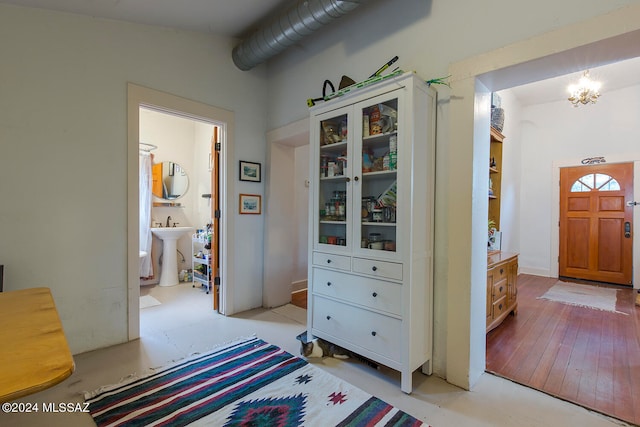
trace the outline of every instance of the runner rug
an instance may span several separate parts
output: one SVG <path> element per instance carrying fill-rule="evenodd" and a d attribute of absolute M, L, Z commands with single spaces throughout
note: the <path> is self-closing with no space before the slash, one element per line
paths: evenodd
<path fill-rule="evenodd" d="M 98 426 L 263 426 L 274 427 L 297 426 L 423 426 L 421 421 L 309 363 L 257 338 L 240 339 L 208 353 L 186 359 L 143 378 L 134 379 L 117 385 L 107 386 L 85 395 L 91 415 Z"/>
<path fill-rule="evenodd" d="M 600 310 L 626 314 L 616 310 L 617 290 L 612 288 L 608 288 L 558 281 L 555 285 L 550 288 L 546 293 L 538 298 L 562 303 L 577 306 Z"/>

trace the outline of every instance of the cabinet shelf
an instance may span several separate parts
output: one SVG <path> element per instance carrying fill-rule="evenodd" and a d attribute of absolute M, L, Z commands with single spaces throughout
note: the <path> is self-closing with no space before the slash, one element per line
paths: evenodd
<path fill-rule="evenodd" d="M 397 225 L 397 223 L 385 222 L 362 222 L 362 225 L 365 226 L 375 226 L 392 227 L 396 227 Z"/>
<path fill-rule="evenodd" d="M 364 172 L 362 175 L 363 179 L 382 179 L 386 178 L 393 179 L 396 175 L 397 177 L 397 170 L 382 170 L 384 171 Z"/>
<path fill-rule="evenodd" d="M 337 176 L 325 177 L 321 177 L 320 180 L 325 181 L 346 181 L 347 176 L 345 175 L 335 175 Z"/>
<path fill-rule="evenodd" d="M 201 258 L 193 257 L 193 259 L 192 259 L 194 263 L 205 265 L 210 265 L 210 259 Z"/>
<path fill-rule="evenodd" d="M 347 141 L 345 140 L 343 141 L 334 143 L 321 146 L 320 147 L 320 151 L 323 152 L 339 152 L 347 149 Z"/>
<path fill-rule="evenodd" d="M 380 141 L 388 141 L 389 136 L 396 135 L 397 135 L 397 131 L 393 131 L 393 132 L 382 133 L 378 134 L 365 136 L 362 139 L 364 144 L 365 143 L 370 143 Z"/>
<path fill-rule="evenodd" d="M 194 288 L 198 284 L 205 287 L 207 295 L 211 290 L 212 279 L 211 256 L 210 249 L 206 249 L 206 246 L 209 240 L 194 234 L 192 237 L 192 253 L 193 251 L 192 262 L 193 286 Z M 205 256 L 202 258 L 194 255 L 201 253 Z M 198 270 L 203 269 L 204 271 Z"/>

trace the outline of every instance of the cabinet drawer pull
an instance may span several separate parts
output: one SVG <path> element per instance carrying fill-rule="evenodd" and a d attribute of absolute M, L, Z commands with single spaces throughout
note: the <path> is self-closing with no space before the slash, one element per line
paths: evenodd
<path fill-rule="evenodd" d="M 327 320 L 330 320 L 331 318 L 330 314 L 329 316 L 328 314 L 326 317 Z"/>
<path fill-rule="evenodd" d="M 501 286 L 500 285 L 499 291 L 502 292 L 503 291 L 503 287 Z"/>
<path fill-rule="evenodd" d="M 502 310 L 502 304 L 499 304 L 499 310 Z"/>
<path fill-rule="evenodd" d="M 355 176 L 354 179 L 355 181 L 359 181 L 359 177 L 357 176 Z"/>
<path fill-rule="evenodd" d="M 378 293 L 377 295 L 377 292 L 373 292 L 372 295 L 374 298 L 377 297 Z"/>
<path fill-rule="evenodd" d="M 346 182 L 350 182 L 350 177 L 346 177 Z"/>
<path fill-rule="evenodd" d="M 504 270 L 502 267 L 500 270 L 500 274 L 503 274 Z"/>
<path fill-rule="evenodd" d="M 372 271 L 375 271 L 373 272 L 377 271 L 377 267 L 375 266 L 374 266 L 372 267 Z"/>
<path fill-rule="evenodd" d="M 377 334 L 377 332 L 376 331 L 372 331 L 371 334 L 371 335 L 375 337 Z"/>
<path fill-rule="evenodd" d="M 327 264 L 330 264 L 331 263 L 331 259 L 327 259 Z"/>
<path fill-rule="evenodd" d="M 331 286 L 333 284 L 331 282 L 327 282 L 327 286 Z"/>

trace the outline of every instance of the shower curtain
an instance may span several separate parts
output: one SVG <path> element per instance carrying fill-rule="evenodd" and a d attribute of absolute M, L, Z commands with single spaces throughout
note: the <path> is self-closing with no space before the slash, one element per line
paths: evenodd
<path fill-rule="evenodd" d="M 140 151 L 139 156 L 139 230 L 139 241 L 140 251 L 144 251 L 146 255 L 140 257 L 139 276 L 142 278 L 149 278 L 153 276 L 153 267 L 151 253 L 152 242 L 151 223 L 152 191 L 152 155 L 148 152 Z"/>

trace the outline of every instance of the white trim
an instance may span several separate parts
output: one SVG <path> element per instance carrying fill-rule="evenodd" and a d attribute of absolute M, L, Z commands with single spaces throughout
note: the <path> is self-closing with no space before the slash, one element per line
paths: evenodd
<path fill-rule="evenodd" d="M 220 244 L 221 254 L 220 272 L 223 285 L 220 297 L 221 312 L 228 315 L 233 314 L 233 257 L 223 255 L 233 253 L 234 209 L 229 209 L 228 199 L 233 193 L 234 180 L 231 175 L 234 169 L 232 164 L 233 154 L 234 113 L 229 111 L 163 92 L 129 83 L 127 97 L 128 136 L 127 165 L 127 202 L 127 270 L 128 308 L 127 312 L 129 341 L 140 337 L 140 320 L 139 305 L 140 287 L 138 274 L 139 256 L 139 223 L 138 154 L 139 132 L 139 107 L 150 108 L 180 116 L 211 123 L 221 127 L 221 141 L 223 141 L 220 165 L 220 201 L 222 216 L 220 225 L 221 235 Z"/>

